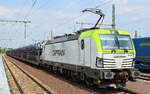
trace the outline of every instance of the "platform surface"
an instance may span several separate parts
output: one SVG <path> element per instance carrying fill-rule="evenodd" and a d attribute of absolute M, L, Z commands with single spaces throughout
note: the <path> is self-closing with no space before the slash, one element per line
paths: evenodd
<path fill-rule="evenodd" d="M 5 71 L 4 66 L 2 59 L 2 56 L 0 56 L 0 94 L 10 94 L 10 89 L 9 88 L 7 79 Z"/>

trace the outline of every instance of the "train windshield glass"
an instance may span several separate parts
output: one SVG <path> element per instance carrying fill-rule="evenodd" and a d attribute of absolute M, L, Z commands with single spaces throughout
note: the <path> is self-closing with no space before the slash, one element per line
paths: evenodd
<path fill-rule="evenodd" d="M 118 35 L 119 47 L 121 49 L 132 49 L 132 45 L 130 37 L 126 35 L 120 35 L 119 37 Z"/>
<path fill-rule="evenodd" d="M 101 41 L 101 42 L 103 49 L 118 49 L 117 42 L 115 40 L 115 36 L 113 35 L 100 35 Z"/>
<path fill-rule="evenodd" d="M 132 49 L 132 45 L 130 37 L 127 35 L 100 35 L 101 42 L 103 49 Z"/>

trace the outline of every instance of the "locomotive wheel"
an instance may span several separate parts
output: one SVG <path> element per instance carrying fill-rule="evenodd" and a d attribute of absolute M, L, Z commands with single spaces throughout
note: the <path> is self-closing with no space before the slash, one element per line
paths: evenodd
<path fill-rule="evenodd" d="M 85 84 L 88 86 L 93 86 L 94 84 L 93 83 L 93 79 L 91 78 L 86 77 L 85 80 Z"/>

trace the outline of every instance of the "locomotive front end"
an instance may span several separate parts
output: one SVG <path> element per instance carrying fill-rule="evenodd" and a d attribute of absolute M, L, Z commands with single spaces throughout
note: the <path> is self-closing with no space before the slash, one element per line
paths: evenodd
<path fill-rule="evenodd" d="M 97 56 L 97 60 L 96 64 L 98 68 L 102 68 L 107 70 L 107 69 L 111 72 L 104 72 L 104 78 L 107 79 L 115 79 L 116 83 L 118 84 L 119 82 L 123 84 L 125 84 L 126 80 L 128 80 L 130 78 L 135 79 L 133 78 L 139 77 L 139 73 L 135 68 L 134 70 L 134 66 L 135 60 L 134 62 L 135 56 L 135 51 L 133 43 L 128 33 L 128 32 L 123 31 L 119 30 L 110 30 L 110 33 L 108 34 L 100 34 L 100 43 L 102 53 L 101 53 Z"/>
<path fill-rule="evenodd" d="M 103 82 L 110 83 L 108 84 L 113 83 L 118 86 L 125 86 L 126 81 L 130 79 L 134 79 L 140 76 L 139 71 L 137 71 L 134 67 L 135 60 L 134 62 L 134 60 L 136 52 L 131 38 L 130 37 L 129 33 L 125 31 L 116 29 L 98 29 L 94 31 L 91 34 L 92 40 L 96 46 L 96 50 L 95 57 L 93 53 L 93 56 L 90 58 L 94 58 L 97 60 L 92 62 L 91 63 L 91 68 L 95 69 L 97 70 L 99 75 L 98 74 L 99 80 L 101 80 Z M 84 37 L 84 34 L 83 35 Z"/>

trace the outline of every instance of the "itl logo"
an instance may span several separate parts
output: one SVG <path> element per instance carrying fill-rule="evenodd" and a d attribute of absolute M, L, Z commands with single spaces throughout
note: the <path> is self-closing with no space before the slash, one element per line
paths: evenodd
<path fill-rule="evenodd" d="M 53 50 L 52 53 L 53 56 L 64 56 L 65 54 L 65 50 Z"/>

